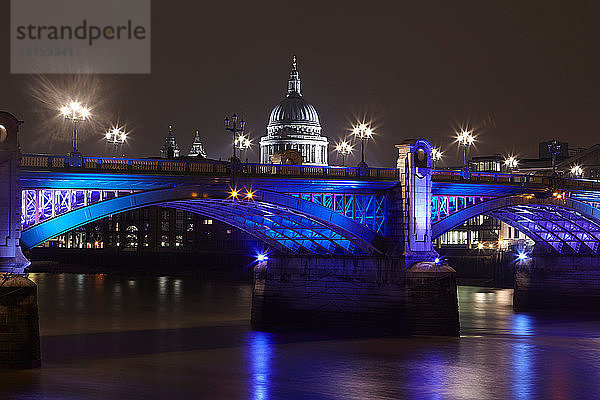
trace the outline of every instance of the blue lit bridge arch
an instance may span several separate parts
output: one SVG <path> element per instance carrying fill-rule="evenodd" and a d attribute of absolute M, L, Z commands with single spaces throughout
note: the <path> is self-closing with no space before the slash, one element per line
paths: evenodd
<path fill-rule="evenodd" d="M 240 190 L 239 195 L 233 198 L 222 190 L 211 189 L 203 185 L 143 191 L 115 191 L 50 189 L 36 190 L 25 190 L 23 195 L 28 201 L 23 203 L 25 213 L 23 220 L 25 229 L 22 234 L 22 243 L 30 248 L 72 229 L 115 213 L 153 205 L 169 207 L 195 212 L 227 223 L 256 237 L 282 252 L 291 253 L 333 254 L 370 254 L 382 252 L 383 237 L 375 229 L 385 229 L 385 196 L 361 194 L 341 197 L 336 201 L 336 195 L 323 193 L 312 193 L 309 200 L 305 194 L 290 195 L 262 189 L 252 190 L 252 198 L 246 197 L 248 191 Z M 344 208 L 343 213 L 336 209 L 336 204 Z"/>
<path fill-rule="evenodd" d="M 600 210 L 594 206 L 599 203 L 590 203 L 572 198 L 559 198 L 551 196 L 543 198 L 530 195 L 517 195 L 492 198 L 475 198 L 469 201 L 464 199 L 459 202 L 454 199 L 454 206 L 441 213 L 437 213 L 435 221 L 432 225 L 432 238 L 436 238 L 469 220 L 480 215 L 486 215 L 497 219 L 520 230 L 536 242 L 553 252 L 561 254 L 600 254 Z"/>

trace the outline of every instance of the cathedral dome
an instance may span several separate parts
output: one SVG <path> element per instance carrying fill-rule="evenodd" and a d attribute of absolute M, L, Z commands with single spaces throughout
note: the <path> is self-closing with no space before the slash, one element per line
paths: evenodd
<path fill-rule="evenodd" d="M 284 100 L 274 107 L 270 115 L 268 126 L 271 127 L 283 125 L 296 125 L 296 124 L 320 127 L 319 117 L 315 108 L 300 96 L 287 96 Z"/>
<path fill-rule="evenodd" d="M 288 91 L 286 97 L 272 109 L 267 127 L 267 131 L 270 136 L 317 135 L 321 135 L 321 127 L 316 109 L 303 98 L 301 92 L 301 83 L 297 68 L 296 59 L 294 56 L 288 86 Z"/>
<path fill-rule="evenodd" d="M 262 163 L 283 163 L 288 164 L 292 162 L 313 165 L 328 165 L 328 139 L 321 135 L 321 126 L 316 109 L 303 98 L 301 92 L 301 85 L 295 55 L 292 61 L 292 67 L 288 82 L 288 88 L 286 97 L 272 109 L 267 126 L 267 135 L 262 137 L 260 141 Z M 288 156 L 292 151 L 299 156 L 297 160 Z"/>

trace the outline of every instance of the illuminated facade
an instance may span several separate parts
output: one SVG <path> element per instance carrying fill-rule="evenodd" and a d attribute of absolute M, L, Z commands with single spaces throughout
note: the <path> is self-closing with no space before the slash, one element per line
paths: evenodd
<path fill-rule="evenodd" d="M 328 139 L 321 135 L 321 126 L 316 109 L 304 99 L 301 93 L 301 85 L 295 57 L 294 55 L 288 86 L 287 97 L 272 109 L 267 127 L 267 135 L 262 137 L 260 141 L 260 163 L 273 163 L 273 156 L 289 150 L 294 150 L 301 154 L 303 164 L 314 165 L 328 165 Z M 281 163 L 286 163 L 284 158 Z"/>
<path fill-rule="evenodd" d="M 169 125 L 168 135 L 166 137 L 164 146 L 161 148 L 160 153 L 162 158 L 175 158 L 180 156 L 180 150 L 172 131 L 172 127 L 173 126 Z"/>
<path fill-rule="evenodd" d="M 192 146 L 188 155 L 191 157 L 196 157 L 207 158 L 207 156 L 200 138 L 199 131 L 196 131 L 192 145 Z"/>

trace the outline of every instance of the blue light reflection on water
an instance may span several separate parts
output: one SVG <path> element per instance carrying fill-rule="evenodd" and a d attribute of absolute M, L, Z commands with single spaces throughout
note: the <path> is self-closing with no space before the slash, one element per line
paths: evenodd
<path fill-rule="evenodd" d="M 513 344 L 512 359 L 512 367 L 513 377 L 512 382 L 514 398 L 519 399 L 529 399 L 534 392 L 535 378 L 533 373 L 534 367 L 535 350 L 534 346 L 526 337 L 532 336 L 534 331 L 532 317 L 525 314 L 514 314 L 512 321 L 511 331 L 515 335 L 524 337 L 519 339 Z"/>
<path fill-rule="evenodd" d="M 249 363 L 250 382 L 249 389 L 251 394 L 250 398 L 254 400 L 265 400 L 269 399 L 270 376 L 271 375 L 270 366 L 272 354 L 273 338 L 271 334 L 264 332 L 254 331 L 248 333 L 247 348 Z"/>

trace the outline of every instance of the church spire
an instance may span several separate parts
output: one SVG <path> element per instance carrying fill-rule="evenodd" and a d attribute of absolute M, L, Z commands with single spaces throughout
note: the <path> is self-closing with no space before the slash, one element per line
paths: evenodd
<path fill-rule="evenodd" d="M 200 136 L 198 130 L 196 130 L 192 146 L 188 155 L 190 155 L 188 156 L 207 158 L 206 153 L 203 147 Z"/>
<path fill-rule="evenodd" d="M 165 139 L 165 143 L 160 150 L 161 156 L 163 158 L 175 158 L 180 156 L 180 150 L 176 142 L 176 139 L 173 133 L 172 126 L 173 125 L 169 125 L 168 133 Z"/>
<path fill-rule="evenodd" d="M 301 97 L 301 83 L 299 75 L 297 68 L 296 56 L 294 54 L 292 61 L 292 67 L 288 84 L 288 97 L 296 95 Z"/>

